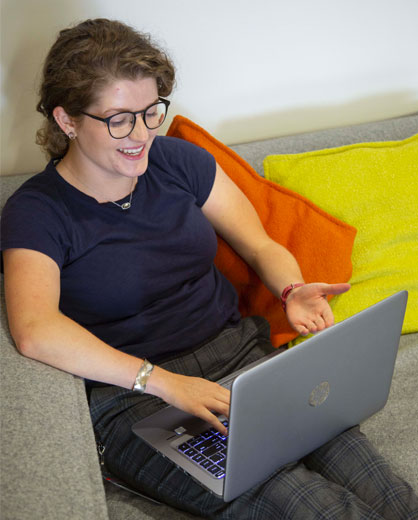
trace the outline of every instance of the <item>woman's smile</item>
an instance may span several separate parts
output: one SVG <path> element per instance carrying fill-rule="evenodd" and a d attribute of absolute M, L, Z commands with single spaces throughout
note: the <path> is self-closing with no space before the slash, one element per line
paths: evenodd
<path fill-rule="evenodd" d="M 122 153 L 128 160 L 136 160 L 141 159 L 144 157 L 145 153 L 145 145 L 141 145 L 143 146 L 132 148 L 118 148 L 118 152 Z"/>

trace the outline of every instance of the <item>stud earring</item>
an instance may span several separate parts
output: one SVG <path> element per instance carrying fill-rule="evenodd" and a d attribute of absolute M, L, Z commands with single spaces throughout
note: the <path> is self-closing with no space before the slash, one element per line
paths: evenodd
<path fill-rule="evenodd" d="M 71 140 L 75 140 L 76 138 L 76 136 L 74 132 L 70 131 L 68 134 L 68 138 Z"/>

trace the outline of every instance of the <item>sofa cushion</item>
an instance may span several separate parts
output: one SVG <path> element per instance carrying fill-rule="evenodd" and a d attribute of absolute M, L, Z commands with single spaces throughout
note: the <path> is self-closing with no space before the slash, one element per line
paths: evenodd
<path fill-rule="evenodd" d="M 395 118 L 327 129 L 310 131 L 300 134 L 283 136 L 244 143 L 231 145 L 229 146 L 254 168 L 260 175 L 264 175 L 263 161 L 267 155 L 276 154 L 291 154 L 343 146 L 356 143 L 362 143 L 376 141 L 388 141 L 401 140 L 409 137 L 417 132 L 418 124 L 418 111 L 417 113 Z"/>
<path fill-rule="evenodd" d="M 84 384 L 82 379 L 37 361 L 25 357 L 18 352 L 8 330 L 3 287 L 3 277 L 0 277 L 0 308 L 1 404 L 2 423 L 1 438 L 1 460 L 2 476 L 0 516 L 5 519 L 28 520 L 32 519 L 53 520 L 60 518 L 82 518 L 86 520 L 107 520 L 108 516 L 104 492 Z"/>
<path fill-rule="evenodd" d="M 297 259 L 307 282 L 320 281 L 332 283 L 346 281 L 350 278 L 352 269 L 350 257 L 356 231 L 353 227 L 342 222 L 322 210 L 304 197 L 262 178 L 247 163 L 228 147 L 218 141 L 196 124 L 182 116 L 176 116 L 166 135 L 182 138 L 201 146 L 213 154 L 218 163 L 247 196 L 253 204 L 270 236 L 290 250 Z M 272 331 L 272 342 L 276 346 L 286 343 L 297 335 L 290 327 L 278 301 L 249 267 L 220 237 L 218 243 L 218 251 L 215 261 L 217 266 L 233 284 L 238 292 L 242 316 L 259 315 L 266 317 L 270 323 Z"/>
<path fill-rule="evenodd" d="M 322 209 L 357 228 L 358 232 L 354 245 L 352 259 L 353 263 L 352 288 L 349 292 L 334 298 L 331 305 L 337 322 L 402 289 L 409 290 L 409 300 L 402 332 L 413 332 L 418 330 L 418 192 L 418 177 L 416 169 L 418 162 L 418 134 L 402 141 L 364 143 L 299 154 L 267 156 L 264 161 L 265 177 L 281 185 L 294 190 L 318 204 Z"/>

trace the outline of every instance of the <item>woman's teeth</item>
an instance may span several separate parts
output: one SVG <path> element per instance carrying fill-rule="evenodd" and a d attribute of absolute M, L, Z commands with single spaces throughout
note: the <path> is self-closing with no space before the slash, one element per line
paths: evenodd
<path fill-rule="evenodd" d="M 123 149 L 121 148 L 117 150 L 127 155 L 132 156 L 139 155 L 142 151 L 144 149 L 144 145 L 140 147 L 133 149 Z"/>

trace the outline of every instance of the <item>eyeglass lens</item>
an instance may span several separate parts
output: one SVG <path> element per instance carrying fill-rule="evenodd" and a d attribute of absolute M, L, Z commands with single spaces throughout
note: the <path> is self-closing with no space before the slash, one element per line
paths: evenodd
<path fill-rule="evenodd" d="M 131 133 L 135 125 L 135 117 L 132 113 L 122 113 L 116 114 L 109 119 L 108 125 L 110 133 L 114 138 L 121 138 L 125 137 Z M 143 117 L 143 120 L 148 129 L 155 129 L 162 125 L 165 119 L 167 109 L 165 103 L 159 102 L 147 108 L 143 114 L 138 114 L 136 117 Z"/>

